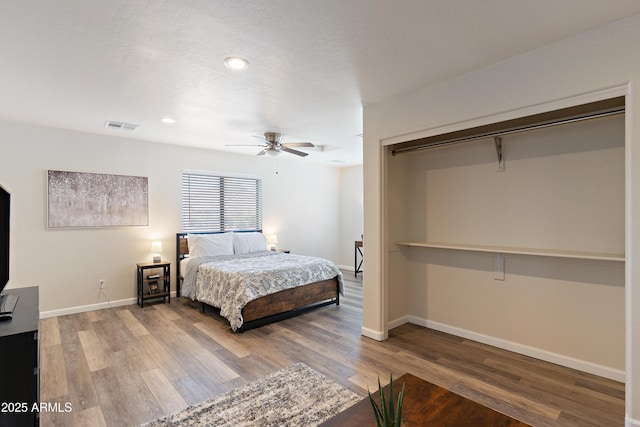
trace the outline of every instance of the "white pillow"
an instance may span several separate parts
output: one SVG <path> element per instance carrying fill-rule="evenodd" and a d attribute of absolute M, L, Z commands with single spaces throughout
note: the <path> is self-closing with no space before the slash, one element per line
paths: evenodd
<path fill-rule="evenodd" d="M 265 236 L 261 233 L 257 232 L 249 232 L 247 233 L 233 233 L 233 246 L 235 254 L 242 254 L 247 253 L 267 250 L 266 240 Z"/>
<path fill-rule="evenodd" d="M 233 233 L 222 233 L 220 234 L 188 234 L 188 240 L 189 254 L 191 258 L 210 256 L 229 255 L 233 255 Z"/>

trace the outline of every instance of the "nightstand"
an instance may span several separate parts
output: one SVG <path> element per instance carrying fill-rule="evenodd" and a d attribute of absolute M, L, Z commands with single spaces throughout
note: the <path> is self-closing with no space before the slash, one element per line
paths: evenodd
<path fill-rule="evenodd" d="M 160 261 L 162 262 L 141 263 L 137 263 L 137 299 L 141 309 L 144 305 L 144 302 L 148 300 L 163 299 L 170 303 L 170 262 Z"/>

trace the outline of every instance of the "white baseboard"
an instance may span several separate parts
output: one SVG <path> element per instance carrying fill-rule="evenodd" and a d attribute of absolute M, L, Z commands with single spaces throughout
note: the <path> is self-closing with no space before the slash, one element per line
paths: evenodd
<path fill-rule="evenodd" d="M 407 315 L 407 316 L 402 317 L 388 322 L 388 329 L 392 329 L 402 325 L 406 323 L 416 323 L 411 321 L 411 317 Z"/>
<path fill-rule="evenodd" d="M 351 271 L 355 271 L 355 268 L 353 266 L 337 265 L 338 269 L 343 270 Z"/>
<path fill-rule="evenodd" d="M 631 418 L 627 415 L 625 417 L 625 427 L 640 427 L 640 420 L 635 419 Z"/>
<path fill-rule="evenodd" d="M 72 307 L 61 309 L 40 312 L 40 317 L 41 319 L 66 315 L 74 314 L 91 311 L 123 306 L 137 304 L 137 298 L 132 298 L 125 299 L 107 302 L 106 301 L 88 305 Z M 171 297 L 175 299 L 175 291 L 171 293 Z"/>
<path fill-rule="evenodd" d="M 436 330 L 496 347 L 567 367 L 621 382 L 625 383 L 625 372 L 623 371 L 581 360 L 533 347 L 452 326 L 437 322 L 431 321 L 413 316 L 406 316 L 388 323 L 389 329 L 399 326 L 405 323 L 410 323 Z M 640 423 L 636 425 L 640 427 Z"/>
<path fill-rule="evenodd" d="M 386 338 L 385 333 L 382 331 L 376 331 L 368 328 L 362 327 L 361 332 L 362 335 L 369 338 L 373 339 L 377 341 L 384 341 Z"/>

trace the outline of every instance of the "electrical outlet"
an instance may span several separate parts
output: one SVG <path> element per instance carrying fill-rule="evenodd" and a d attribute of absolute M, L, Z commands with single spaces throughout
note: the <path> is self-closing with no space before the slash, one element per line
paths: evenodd
<path fill-rule="evenodd" d="M 100 289 L 104 289 L 106 286 L 106 280 L 104 279 L 100 279 L 99 282 L 99 287 Z"/>

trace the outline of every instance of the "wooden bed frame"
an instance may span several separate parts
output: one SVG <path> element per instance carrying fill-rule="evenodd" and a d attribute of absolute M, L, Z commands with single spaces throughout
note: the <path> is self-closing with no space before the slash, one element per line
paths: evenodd
<path fill-rule="evenodd" d="M 339 305 L 340 299 L 339 284 L 337 278 L 320 281 L 277 292 L 249 302 L 242 310 L 243 324 L 236 332 L 240 332 L 297 315 L 321 307 L 332 304 Z M 176 233 L 176 295 L 180 298 L 181 292 L 182 278 L 180 261 L 188 257 L 189 251 L 188 246 L 187 233 Z M 219 234 L 219 232 L 201 232 L 192 234 Z M 233 232 L 253 232 L 262 230 L 243 230 Z M 201 302 L 203 313 L 208 304 Z"/>

